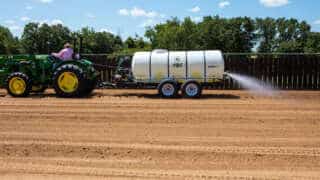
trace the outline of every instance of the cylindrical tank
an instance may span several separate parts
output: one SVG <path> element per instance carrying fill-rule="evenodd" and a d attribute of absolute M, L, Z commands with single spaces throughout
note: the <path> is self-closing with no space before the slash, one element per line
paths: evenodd
<path fill-rule="evenodd" d="M 191 79 L 203 83 L 211 83 L 218 82 L 222 80 L 224 75 L 224 61 L 223 57 L 222 52 L 218 50 L 196 51 L 175 51 L 159 50 L 155 50 L 151 52 L 139 52 L 135 53 L 133 58 L 132 65 L 132 70 L 134 78 L 137 82 L 150 83 L 158 83 L 166 79 L 173 79 L 177 81 L 182 83 L 186 81 Z"/>

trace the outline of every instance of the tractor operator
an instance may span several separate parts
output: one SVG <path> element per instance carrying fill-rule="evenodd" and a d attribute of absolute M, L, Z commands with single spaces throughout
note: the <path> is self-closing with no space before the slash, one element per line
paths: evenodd
<path fill-rule="evenodd" d="M 72 60 L 73 58 L 74 50 L 73 50 L 71 45 L 70 43 L 66 43 L 64 46 L 64 50 L 63 48 L 59 53 L 52 53 L 52 57 L 53 56 L 60 59 L 65 61 L 68 60 Z"/>

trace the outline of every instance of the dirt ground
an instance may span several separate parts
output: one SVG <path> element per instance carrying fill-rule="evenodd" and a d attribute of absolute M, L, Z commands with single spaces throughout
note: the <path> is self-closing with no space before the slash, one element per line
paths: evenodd
<path fill-rule="evenodd" d="M 5 91 L 0 90 L 0 179 L 18 180 L 23 179 L 44 179 L 48 180 L 59 179 L 75 179 L 79 180 L 96 179 L 237 179 L 320 179 L 320 92 L 304 91 L 282 91 L 275 97 L 254 96 L 245 91 L 205 91 L 203 98 L 195 100 L 177 98 L 172 100 L 158 98 L 155 90 L 97 90 L 92 97 L 85 99 L 64 99 L 56 98 L 50 89 L 45 95 L 35 95 L 25 99 L 15 99 L 7 96 Z"/>

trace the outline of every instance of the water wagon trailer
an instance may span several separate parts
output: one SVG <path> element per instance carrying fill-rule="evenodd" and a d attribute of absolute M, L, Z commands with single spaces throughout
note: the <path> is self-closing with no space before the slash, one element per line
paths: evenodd
<path fill-rule="evenodd" d="M 203 86 L 210 86 L 221 82 L 226 78 L 224 61 L 222 52 L 217 50 L 199 51 L 179 51 L 156 50 L 148 52 L 136 52 L 132 59 L 130 73 L 132 82 L 120 81 L 125 78 L 123 74 L 117 75 L 115 77 L 119 83 L 114 84 L 115 87 L 122 87 L 127 85 L 143 87 L 152 86 L 157 88 L 161 96 L 167 98 L 176 97 L 181 90 L 183 97 L 192 98 L 201 97 Z M 24 97 L 28 96 L 30 92 L 42 92 L 49 87 L 53 87 L 57 95 L 61 97 L 79 97 L 89 95 L 95 87 L 98 75 L 94 68 L 94 64 L 90 60 L 84 59 L 65 61 L 58 60 L 51 56 L 43 55 L 36 56 L 32 55 L 28 56 L 0 56 L 0 85 L 6 88 L 9 94 L 15 97 Z M 111 84 L 109 81 L 103 84 Z"/>
<path fill-rule="evenodd" d="M 210 86 L 222 82 L 227 76 L 225 73 L 225 66 L 222 52 L 218 50 L 198 51 L 179 51 L 157 50 L 149 52 L 138 52 L 134 54 L 132 61 L 131 69 L 134 83 L 145 86 L 150 85 L 157 87 L 159 94 L 163 97 L 169 98 L 177 96 L 180 90 L 181 90 L 183 96 L 189 98 L 201 97 L 203 86 Z"/>

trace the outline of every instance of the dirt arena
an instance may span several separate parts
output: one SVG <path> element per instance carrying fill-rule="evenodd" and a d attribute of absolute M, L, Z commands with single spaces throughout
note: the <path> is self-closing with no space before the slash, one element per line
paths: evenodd
<path fill-rule="evenodd" d="M 97 90 L 91 98 L 83 99 L 64 99 L 56 98 L 50 89 L 45 95 L 35 95 L 25 99 L 15 99 L 7 96 L 5 91 L 0 90 L 0 179 L 18 180 L 23 179 L 44 179 L 48 180 L 57 179 L 75 179 L 79 180 L 96 179 L 238 179 L 320 179 L 320 92 L 304 91 L 282 91 L 275 97 L 254 96 L 245 91 L 205 91 L 203 98 L 195 100 L 181 99 L 168 100 L 157 98 L 155 90 Z"/>

